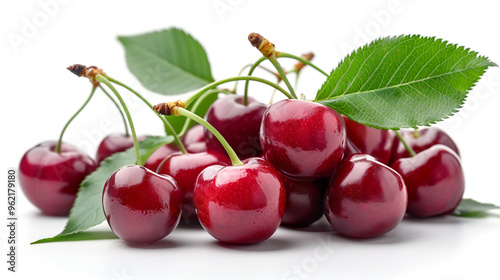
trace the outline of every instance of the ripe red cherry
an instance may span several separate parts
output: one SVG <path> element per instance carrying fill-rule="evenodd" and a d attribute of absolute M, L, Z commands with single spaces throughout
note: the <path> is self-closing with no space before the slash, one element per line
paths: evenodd
<path fill-rule="evenodd" d="M 183 204 L 182 219 L 187 223 L 197 223 L 198 221 L 193 202 L 193 193 L 197 176 L 201 173 L 202 170 L 211 165 L 221 165 L 225 166 L 230 164 L 230 160 L 227 156 L 217 153 L 210 153 L 204 152 L 202 153 L 184 154 L 176 153 L 169 156 L 160 164 L 157 170 L 157 174 L 164 174 L 172 176 L 176 181 L 183 194 Z"/>
<path fill-rule="evenodd" d="M 161 162 L 166 158 L 172 154 L 179 151 L 179 150 L 175 144 L 170 144 L 159 147 L 151 156 L 150 156 L 144 165 L 147 169 L 151 170 L 156 171 Z"/>
<path fill-rule="evenodd" d="M 121 152 L 126 150 L 129 148 L 133 147 L 133 139 L 131 136 L 127 136 L 123 134 L 111 134 L 104 138 L 101 142 L 97 150 L 96 157 L 97 162 L 100 163 L 101 161 L 115 153 Z M 148 136 L 142 136 L 138 137 L 138 141 L 144 140 Z"/>
<path fill-rule="evenodd" d="M 68 215 L 75 199 L 80 184 L 86 176 L 96 169 L 96 164 L 94 160 L 71 144 L 66 143 L 62 143 L 60 153 L 56 153 L 57 141 L 46 141 L 32 148 L 25 153 L 21 160 L 19 168 L 19 178 L 21 187 L 28 200 L 41 210 L 44 213 L 48 215 L 63 216 Z"/>
<path fill-rule="evenodd" d="M 408 192 L 408 204 L 407 213 L 416 217 L 427 217 L 439 215 L 451 214 L 460 202 L 465 188 L 465 182 L 460 160 L 457 154 L 447 146 L 441 145 L 436 145 L 428 149 L 419 153 L 413 157 L 399 159 L 390 166 L 403 176 Z"/>
<path fill-rule="evenodd" d="M 174 230 L 180 219 L 182 204 L 182 193 L 175 181 L 169 176 L 157 174 L 144 167 L 135 165 L 129 165 L 119 169 L 109 177 L 104 186 L 102 200 L 104 212 L 109 225 L 115 234 L 123 240 L 133 243 L 151 243 L 159 240 L 166 236 Z"/>
<path fill-rule="evenodd" d="M 219 99 L 213 103 L 207 113 L 205 118 L 213 127 L 219 131 L 236 153 L 240 159 L 259 156 L 262 152 L 259 142 L 259 133 L 262 117 L 266 109 L 266 105 L 256 101 L 252 98 L 248 98 L 248 104 L 243 106 L 243 96 L 233 95 L 228 95 Z M 213 134 L 206 130 L 205 133 L 205 139 L 207 146 L 207 150 L 222 153 L 226 153 L 222 146 Z"/>
<path fill-rule="evenodd" d="M 286 203 L 285 212 L 281 224 L 286 226 L 303 228 L 307 227 L 318 220 L 323 216 L 323 204 L 325 191 L 328 184 L 327 180 L 314 181 L 314 182 L 295 180 L 282 175 L 282 179 L 286 190 Z"/>
<path fill-rule="evenodd" d="M 194 192 L 194 203 L 200 222 L 207 232 L 220 241 L 228 243 L 241 244 L 249 244 L 261 242 L 268 239 L 277 229 L 284 214 L 286 198 L 284 187 L 278 173 L 266 160 L 259 158 L 251 158 L 243 161 L 244 165 L 238 166 L 225 166 L 217 165 L 211 166 L 202 171 L 197 179 Z"/>
<path fill-rule="evenodd" d="M 338 231 L 346 236 L 358 238 L 370 238 L 380 236 L 390 231 L 399 224 L 405 213 L 407 205 L 407 191 L 402 177 L 392 169 L 377 161 L 372 157 L 366 155 L 356 154 L 345 159 L 339 167 L 336 174 L 330 182 L 325 195 L 325 215 L 332 226 Z"/>
<path fill-rule="evenodd" d="M 355 149 L 346 148 L 346 157 L 352 154 L 357 153 L 369 154 L 382 163 L 389 164 L 391 157 L 394 143 L 396 136 L 394 132 L 389 130 L 381 130 L 363 125 L 349 119 L 345 116 L 343 116 L 346 126 L 347 138 Z"/>
<path fill-rule="evenodd" d="M 441 144 L 447 146 L 453 150 L 457 155 L 460 155 L 457 145 L 454 142 L 451 137 L 442 130 L 434 127 L 424 128 L 417 131 L 411 130 L 404 130 L 400 131 L 401 135 L 408 145 L 410 145 L 415 152 L 417 154 L 437 144 Z M 391 161 L 392 162 L 396 161 L 397 159 L 410 157 L 409 153 L 401 142 L 396 137 L 395 142 L 395 149 Z"/>
<path fill-rule="evenodd" d="M 346 141 L 345 125 L 341 116 L 334 110 L 323 105 L 312 102 L 286 99 L 278 102 L 268 107 L 263 117 L 260 135 L 260 141 L 265 158 L 279 171 L 292 178 L 304 180 L 313 180 L 323 178 L 329 178 L 343 157 Z"/>

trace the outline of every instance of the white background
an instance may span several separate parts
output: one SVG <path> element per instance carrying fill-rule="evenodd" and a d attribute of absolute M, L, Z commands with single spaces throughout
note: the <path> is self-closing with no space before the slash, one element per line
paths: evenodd
<path fill-rule="evenodd" d="M 175 26 L 185 29 L 201 42 L 207 51 L 215 79 L 235 76 L 242 66 L 255 60 L 261 56 L 246 40 L 249 32 L 259 32 L 276 44 L 277 49 L 296 54 L 314 50 L 316 56 L 313 62 L 329 72 L 350 51 L 380 36 L 414 34 L 439 37 L 470 48 L 500 64 L 500 41 L 498 33 L 498 5 L 493 1 L 258 1 L 230 0 L 180 1 L 41 1 L 3 1 L 0 5 L 0 53 L 2 146 L 1 171 L 6 181 L 8 167 L 17 167 L 24 152 L 41 141 L 57 138 L 62 126 L 87 97 L 90 87 L 88 81 L 75 77 L 64 68 L 76 63 L 101 66 L 106 72 L 140 90 L 153 104 L 174 99 L 146 91 L 127 69 L 123 48 L 116 39 L 116 35 L 129 35 Z M 241 279 L 498 279 L 498 264 L 500 217 L 498 211 L 486 219 L 469 219 L 445 217 L 422 220 L 406 219 L 393 231 L 382 237 L 369 240 L 351 240 L 338 236 L 322 221 L 306 232 L 280 228 L 270 240 L 254 246 L 229 246 L 218 243 L 201 229 L 180 227 L 162 241 L 146 248 L 133 248 L 118 239 L 29 245 L 32 241 L 60 233 L 66 219 L 43 216 L 18 192 L 18 273 L 7 273 L 7 227 L 0 225 L 0 272 L 4 279 Z M 500 101 L 500 70 L 492 67 L 475 87 L 461 113 L 439 124 L 455 139 L 460 148 L 467 182 L 465 196 L 500 205 L 498 126 Z M 124 131 L 119 115 L 102 94 L 97 94 L 86 109 L 67 131 L 64 139 L 94 154 L 97 142 L 108 133 Z M 162 134 L 162 126 L 145 106 L 132 97 L 127 98 L 139 134 Z M 298 90 L 312 98 L 323 81 L 323 77 L 309 68 L 304 71 Z M 266 103 L 269 98 L 270 89 L 253 86 L 251 94 Z M 1 191 L 0 216 L 7 224 L 6 190 Z M 108 231 L 108 225 L 104 224 L 93 230 Z M 111 121 L 111 128 L 101 126 L 103 122 Z M 284 60 L 285 69 L 293 62 Z"/>

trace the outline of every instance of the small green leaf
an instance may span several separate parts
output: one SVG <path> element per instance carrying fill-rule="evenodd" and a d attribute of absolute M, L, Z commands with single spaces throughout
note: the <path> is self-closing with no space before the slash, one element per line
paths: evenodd
<path fill-rule="evenodd" d="M 331 74 L 318 92 L 315 101 L 331 107 L 355 121 L 373 127 L 385 129 L 396 129 L 429 125 L 448 117 L 457 111 L 462 106 L 468 92 L 474 85 L 489 66 L 498 66 L 485 57 L 466 49 L 439 39 L 414 35 L 381 38 L 355 51 L 345 58 Z"/>
<path fill-rule="evenodd" d="M 164 30 L 132 36 L 118 36 L 119 40 L 125 48 L 126 58 L 127 63 L 130 70 L 143 85 L 150 90 L 161 94 L 172 95 L 184 93 L 196 89 L 200 88 L 214 81 L 211 72 L 210 66 L 207 55 L 201 44 L 188 34 L 181 30 L 176 28 L 171 28 Z"/>
<path fill-rule="evenodd" d="M 498 209 L 500 209 L 500 206 L 488 203 L 483 203 L 476 201 L 472 199 L 462 199 L 460 203 L 457 207 L 452 214 L 452 215 L 456 216 L 465 217 L 485 217 L 486 215 L 486 211 Z"/>
<path fill-rule="evenodd" d="M 200 98 L 200 102 L 193 102 L 186 108 L 190 111 L 203 118 L 211 105 L 217 100 L 218 96 L 218 92 L 212 92 L 204 94 Z M 178 134 L 181 132 L 187 120 L 188 124 L 188 128 L 194 126 L 195 122 L 183 116 L 166 116 L 167 119 Z"/>
<path fill-rule="evenodd" d="M 98 168 L 92 173 L 88 175 L 80 185 L 77 197 L 71 210 L 69 216 L 67 223 L 63 231 L 58 235 L 51 238 L 46 238 L 33 243 L 61 241 L 61 236 L 71 235 L 86 230 L 103 222 L 105 218 L 102 208 L 102 194 L 104 185 L 107 179 L 118 169 L 124 166 L 134 164 L 136 160 L 134 148 L 133 147 L 123 152 L 117 153 L 103 160 Z M 161 146 L 173 142 L 173 136 L 153 136 L 145 139 L 139 143 L 141 156 L 141 159 L 144 163 L 152 153 Z"/>
<path fill-rule="evenodd" d="M 59 235 L 55 237 L 43 239 L 30 243 L 32 244 L 37 244 L 50 242 L 54 242 L 77 241 L 94 240 L 113 239 L 119 239 L 112 231 L 87 231 L 85 232 L 79 232 L 71 234 L 63 235 Z"/>

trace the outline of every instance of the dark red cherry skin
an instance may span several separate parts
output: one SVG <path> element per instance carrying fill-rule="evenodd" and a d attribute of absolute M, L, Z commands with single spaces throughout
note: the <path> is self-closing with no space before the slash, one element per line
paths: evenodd
<path fill-rule="evenodd" d="M 116 235 L 123 240 L 132 243 L 151 243 L 159 240 L 163 238 L 173 231 L 178 224 L 180 219 L 182 206 L 182 193 L 174 179 L 166 175 L 159 175 L 142 166 L 130 165 L 119 169 L 109 177 L 104 186 L 102 198 L 103 208 L 108 224 Z"/>
<path fill-rule="evenodd" d="M 346 148 L 345 157 L 355 153 L 359 153 L 368 154 L 374 157 L 375 159 L 384 164 L 389 164 L 391 157 L 394 143 L 396 136 L 394 132 L 389 130 L 382 130 L 366 126 L 358 123 L 344 116 L 343 116 L 346 126 L 347 139 L 350 144 L 351 148 Z M 352 146 L 356 147 L 353 150 Z"/>
<path fill-rule="evenodd" d="M 460 159 L 456 153 L 448 147 L 443 145 L 436 145 L 428 149 L 419 153 L 413 157 L 399 159 L 390 166 L 402 176 L 407 186 L 408 196 L 408 202 L 407 213 L 412 216 L 417 217 L 427 217 L 451 214 L 461 201 L 465 186 L 465 181 Z"/>
<path fill-rule="evenodd" d="M 214 153 L 201 152 L 203 153 L 189 153 L 187 154 L 175 153 L 166 158 L 159 166 L 157 170 L 157 174 L 164 174 L 169 175 L 175 179 L 179 187 L 183 193 L 183 204 L 182 219 L 186 224 L 194 223 L 198 223 L 198 219 L 195 210 L 193 200 L 193 193 L 197 176 L 207 167 L 213 165 L 221 165 L 225 166 L 230 165 L 231 162 L 229 158 L 225 155 L 213 152 Z"/>
<path fill-rule="evenodd" d="M 182 137 L 182 141 L 185 146 L 190 146 L 188 145 L 201 142 L 205 142 L 204 129 L 204 127 L 198 124 L 197 124 L 192 127 L 186 131 L 185 135 Z"/>
<path fill-rule="evenodd" d="M 269 106 L 264 115 L 261 126 L 260 141 L 265 158 L 279 171 L 289 177 L 301 180 L 314 180 L 322 178 L 329 178 L 343 157 L 346 141 L 345 125 L 342 117 L 334 110 L 321 104 L 305 101 L 286 99 Z"/>
<path fill-rule="evenodd" d="M 159 168 L 158 167 L 163 160 L 169 156 L 174 153 L 179 152 L 178 148 L 174 143 L 162 146 L 155 151 L 148 159 L 144 165 L 147 169 L 155 171 Z"/>
<path fill-rule="evenodd" d="M 259 133 L 262 117 L 266 109 L 266 105 L 255 100 L 249 97 L 247 106 L 243 105 L 243 96 L 235 95 L 228 95 L 219 99 L 212 104 L 207 113 L 205 118 L 226 140 L 236 153 L 240 159 L 259 156 L 262 152 L 259 142 Z M 223 147 L 214 135 L 205 129 L 205 139 L 207 146 L 207 150 L 222 153 L 226 153 Z"/>
<path fill-rule="evenodd" d="M 28 199 L 32 203 L 45 214 L 56 216 L 67 216 L 74 202 L 80 184 L 86 176 L 95 170 L 97 166 L 94 160 L 89 156 L 74 146 L 63 142 L 61 146 L 61 153 L 55 153 L 57 141 L 47 141 L 37 145 L 26 152 L 22 158 L 19 167 L 19 180 L 21 188 Z"/>
<path fill-rule="evenodd" d="M 277 229 L 284 214 L 286 199 L 285 190 L 279 174 L 266 160 L 259 158 L 251 158 L 243 161 L 244 165 L 238 166 L 227 166 L 215 165 L 208 167 L 201 172 L 197 179 L 194 192 L 194 203 L 200 223 L 210 235 L 222 242 L 236 244 L 253 244 L 267 240 Z"/>
<path fill-rule="evenodd" d="M 429 128 L 424 128 L 417 131 L 413 130 L 404 130 L 400 131 L 403 138 L 412 148 L 417 154 L 435 145 L 440 144 L 450 147 L 459 157 L 459 149 L 450 136 L 440 129 L 435 127 L 431 127 Z M 395 141 L 395 145 L 392 158 L 391 159 L 391 163 L 401 158 L 406 158 L 410 157 L 409 153 L 401 142 L 396 137 Z"/>
<path fill-rule="evenodd" d="M 345 159 L 339 167 L 336 174 L 330 182 L 325 195 L 325 215 L 332 226 L 343 235 L 356 238 L 371 238 L 380 236 L 390 231 L 399 224 L 405 213 L 407 205 L 407 191 L 402 177 L 392 169 L 367 155 L 355 154 Z"/>
<path fill-rule="evenodd" d="M 126 150 L 129 148 L 133 147 L 133 139 L 131 136 L 127 136 L 123 134 L 112 134 L 105 137 L 101 142 L 97 150 L 96 157 L 96 161 L 100 164 L 101 161 L 115 153 L 121 152 Z M 142 136 L 138 137 L 138 141 L 144 140 L 148 136 Z"/>
<path fill-rule="evenodd" d="M 328 180 L 322 180 L 310 182 L 311 181 L 301 181 L 292 179 L 282 175 L 282 180 L 284 184 L 286 192 L 286 203 L 285 212 L 281 224 L 290 227 L 305 228 L 320 219 L 323 215 L 323 209 L 324 195 L 328 184 Z"/>

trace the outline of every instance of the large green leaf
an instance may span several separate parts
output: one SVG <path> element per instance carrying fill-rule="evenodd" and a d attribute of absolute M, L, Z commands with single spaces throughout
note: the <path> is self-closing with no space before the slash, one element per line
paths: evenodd
<path fill-rule="evenodd" d="M 318 92 L 315 101 L 327 105 L 357 122 L 377 128 L 388 129 L 396 129 L 429 125 L 448 117 L 454 113 L 462 106 L 468 92 L 474 85 L 489 66 L 496 66 L 496 64 L 468 49 L 438 39 L 416 35 L 381 38 L 355 51 L 345 58 L 331 74 Z"/>
<path fill-rule="evenodd" d="M 173 95 L 183 93 L 200 88 L 214 81 L 212 77 L 210 66 L 206 53 L 201 44 L 191 36 L 180 29 L 172 28 L 163 30 L 134 36 L 118 36 L 119 40 L 125 48 L 127 64 L 130 70 L 145 87 L 157 93 L 168 95 Z"/>
<path fill-rule="evenodd" d="M 47 238 L 34 242 L 35 243 L 49 242 L 67 240 L 60 237 L 63 236 L 76 234 L 104 222 L 105 218 L 102 208 L 102 194 L 104 185 L 109 176 L 118 169 L 127 165 L 134 164 L 136 160 L 134 148 L 131 148 L 123 152 L 117 153 L 105 159 L 95 171 L 86 177 L 81 184 L 74 204 L 72 208 L 66 225 L 63 231 L 55 237 Z M 145 139 L 139 143 L 142 162 L 145 162 L 152 153 L 161 146 L 173 142 L 173 136 L 153 136 Z M 88 238 L 88 235 L 82 235 L 82 238 Z M 68 238 L 74 240 L 78 238 L 77 237 Z"/>

